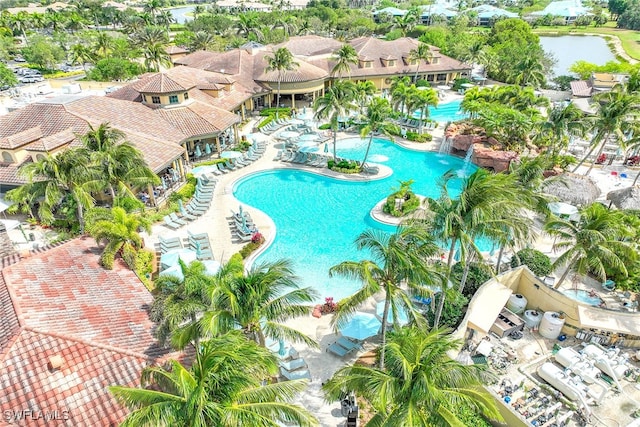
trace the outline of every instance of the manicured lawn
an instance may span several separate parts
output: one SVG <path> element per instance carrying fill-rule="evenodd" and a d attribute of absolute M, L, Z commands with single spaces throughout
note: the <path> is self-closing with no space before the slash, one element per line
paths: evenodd
<path fill-rule="evenodd" d="M 537 35 L 546 34 L 556 34 L 563 35 L 578 34 L 611 35 L 616 36 L 620 39 L 623 48 L 628 55 L 633 58 L 640 61 L 640 32 L 631 30 L 619 29 L 615 28 L 615 22 L 608 22 L 605 26 L 599 27 L 579 27 L 569 26 L 547 27 L 538 27 L 533 30 Z"/>

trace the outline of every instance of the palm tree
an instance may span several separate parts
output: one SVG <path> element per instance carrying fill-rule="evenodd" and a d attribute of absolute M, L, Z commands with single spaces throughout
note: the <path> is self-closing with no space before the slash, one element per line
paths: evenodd
<path fill-rule="evenodd" d="M 12 16 L 9 22 L 11 30 L 15 33 L 17 32 L 21 34 L 23 39 L 26 46 L 28 46 L 28 39 L 26 35 L 26 29 L 30 27 L 31 17 L 26 11 L 21 11 L 16 14 Z"/>
<path fill-rule="evenodd" d="M 429 63 L 433 57 L 431 50 L 429 45 L 425 43 L 419 42 L 418 46 L 414 49 L 409 52 L 409 61 L 416 61 L 416 70 L 414 78 L 414 83 L 417 83 L 418 79 L 420 65 L 422 60 L 428 61 L 426 62 Z"/>
<path fill-rule="evenodd" d="M 386 370 L 359 365 L 347 366 L 340 369 L 323 387 L 328 399 L 337 401 L 345 390 L 353 391 L 373 408 L 374 416 L 365 426 L 392 426 L 403 427 L 426 426 L 464 426 L 463 422 L 456 415 L 457 410 L 466 407 L 491 419 L 501 419 L 494 398 L 481 387 L 491 378 L 483 365 L 465 365 L 450 358 L 448 352 L 457 351 L 461 344 L 442 330 L 427 331 L 420 328 L 405 328 L 393 333 L 381 353 L 388 360 Z"/>
<path fill-rule="evenodd" d="M 180 265 L 183 278 L 170 275 L 161 275 L 154 283 L 156 290 L 150 312 L 151 319 L 158 324 L 156 331 L 156 336 L 162 345 L 175 336 L 174 344 L 178 342 L 177 332 L 180 326 L 188 322 L 196 324 L 198 315 L 205 312 L 210 302 L 210 290 L 221 282 L 242 274 L 242 265 L 230 262 L 224 264 L 214 276 L 208 275 L 205 266 L 200 261 L 195 261 L 188 265 L 180 261 Z M 198 347 L 199 337 L 194 337 L 196 349 Z"/>
<path fill-rule="evenodd" d="M 360 108 L 360 114 L 363 114 L 364 109 L 369 99 L 376 93 L 377 89 L 374 83 L 370 80 L 366 80 L 355 83 L 355 98 Z"/>
<path fill-rule="evenodd" d="M 277 49 L 272 56 L 266 56 L 265 58 L 268 64 L 266 71 L 268 72 L 273 71 L 277 71 L 278 75 L 277 82 L 277 86 L 276 119 L 278 119 L 278 113 L 280 105 L 280 98 L 281 82 L 285 72 L 293 70 L 300 65 L 295 61 L 292 53 L 285 47 Z"/>
<path fill-rule="evenodd" d="M 387 99 L 383 98 L 375 98 L 368 104 L 365 119 L 365 125 L 361 130 L 360 137 L 365 138 L 368 134 L 369 140 L 365 154 L 362 163 L 362 167 L 364 167 L 368 157 L 374 134 L 385 133 L 386 135 L 385 126 L 392 113 L 391 107 Z"/>
<path fill-rule="evenodd" d="M 331 58 L 335 63 L 331 70 L 330 75 L 335 76 L 341 77 L 344 72 L 348 76 L 350 76 L 351 69 L 350 64 L 358 64 L 358 55 L 355 49 L 352 45 L 347 44 L 343 44 L 339 49 L 334 52 Z"/>
<path fill-rule="evenodd" d="M 536 139 L 548 138 L 551 146 L 551 157 L 555 158 L 562 148 L 566 147 L 570 138 L 576 136 L 580 137 L 585 135 L 587 128 L 587 121 L 583 112 L 572 103 L 570 103 L 565 106 L 558 106 L 552 109 L 549 113 L 546 120 L 539 125 L 540 132 L 537 133 Z"/>
<path fill-rule="evenodd" d="M 412 30 L 416 26 L 418 22 L 419 12 L 417 8 L 413 7 L 404 15 L 395 17 L 393 23 L 393 28 L 399 29 L 402 37 L 406 37 L 408 32 Z"/>
<path fill-rule="evenodd" d="M 95 209 L 90 216 L 88 221 L 87 230 L 92 237 L 95 238 L 98 244 L 106 243 L 101 256 L 101 264 L 108 269 L 112 269 L 113 267 L 115 256 L 118 255 L 124 260 L 131 269 L 135 269 L 136 254 L 143 246 L 143 240 L 138 231 L 142 229 L 148 233 L 151 233 L 151 224 L 146 217 L 136 214 L 131 214 L 121 207 L 115 206 L 111 210 L 105 209 Z"/>
<path fill-rule="evenodd" d="M 447 262 L 447 284 L 450 276 L 455 254 L 459 249 L 461 261 L 466 259 L 467 252 L 479 256 L 480 252 L 475 243 L 475 239 L 482 236 L 489 237 L 500 235 L 515 227 L 529 225 L 524 215 L 514 215 L 531 206 L 532 201 L 517 183 L 514 175 L 494 174 L 483 169 L 479 169 L 464 180 L 460 194 L 457 199 L 452 199 L 449 192 L 449 184 L 458 176 L 455 171 L 447 172 L 439 184 L 440 194 L 438 199 L 427 198 L 426 204 L 433 216 L 430 222 L 430 227 L 438 240 L 449 245 L 449 252 Z M 434 328 L 438 326 L 445 299 L 443 293 L 437 307 L 434 322 Z"/>
<path fill-rule="evenodd" d="M 391 84 L 390 89 L 391 98 L 394 108 L 399 108 L 401 114 L 405 114 L 405 106 L 409 97 L 410 85 L 410 78 L 406 76 L 402 77 L 398 77 L 394 78 Z"/>
<path fill-rule="evenodd" d="M 319 423 L 307 410 L 288 402 L 306 387 L 306 380 L 296 380 L 263 385 L 264 379 L 276 374 L 278 367 L 274 356 L 268 351 L 247 340 L 239 332 L 232 332 L 221 337 L 214 338 L 201 344 L 197 351 L 195 360 L 190 369 L 185 368 L 179 361 L 171 360 L 168 367 L 147 367 L 142 374 L 140 387 L 110 386 L 109 390 L 120 403 L 132 410 L 120 426 L 199 427 L 213 426 L 228 427 L 273 426 L 292 423 L 301 426 L 315 426 Z"/>
<path fill-rule="evenodd" d="M 316 119 L 328 119 L 333 133 L 333 158 L 336 159 L 336 149 L 338 126 L 338 117 L 346 115 L 357 107 L 353 103 L 355 96 L 355 86 L 353 82 L 349 80 L 346 81 L 338 80 L 326 90 L 324 95 L 316 99 L 314 106 Z"/>
<path fill-rule="evenodd" d="M 556 260 L 553 265 L 554 269 L 565 264 L 567 267 L 554 287 L 559 288 L 571 271 L 584 275 L 588 273 L 593 274 L 602 281 L 606 280 L 606 267 L 613 267 L 626 274 L 627 270 L 624 262 L 634 256 L 634 247 L 632 243 L 622 239 L 632 235 L 632 231 L 624 220 L 624 215 L 621 211 L 609 210 L 600 203 L 593 203 L 580 210 L 580 219 L 575 222 L 559 218 L 553 218 L 545 224 L 544 231 L 560 240 L 554 243 L 553 249 L 567 249 Z"/>
<path fill-rule="evenodd" d="M 208 290 L 210 304 L 197 323 L 191 323 L 183 328 L 174 342 L 181 348 L 196 337 L 215 337 L 238 328 L 251 340 L 264 347 L 266 338 L 296 342 L 303 342 L 311 346 L 317 346 L 316 342 L 298 331 L 283 324 L 287 320 L 310 314 L 311 310 L 310 305 L 317 296 L 312 288 L 301 288 L 296 284 L 297 279 L 291 269 L 291 264 L 287 259 L 254 266 L 245 275 L 232 277 L 227 280 L 217 280 L 215 286 Z"/>
<path fill-rule="evenodd" d="M 154 17 L 160 12 L 163 5 L 163 1 L 161 0 L 149 0 L 145 3 L 143 8 L 144 12 L 149 13 L 152 17 L 156 18 Z"/>
<path fill-rule="evenodd" d="M 170 37 L 170 28 L 171 24 L 175 22 L 173 16 L 169 10 L 161 10 L 159 14 L 156 17 L 156 24 L 160 26 L 165 28 L 165 33 L 168 40 Z"/>
<path fill-rule="evenodd" d="M 95 51 L 98 56 L 102 58 L 107 58 L 108 55 L 112 48 L 113 43 L 113 39 L 108 33 L 104 32 L 98 32 L 96 36 L 95 45 Z"/>
<path fill-rule="evenodd" d="M 599 94 L 593 97 L 596 102 L 598 109 L 592 125 L 593 133 L 590 150 L 577 165 L 574 172 L 590 157 L 593 152 L 597 149 L 596 159 L 601 155 L 607 142 L 612 136 L 618 144 L 625 140 L 625 134 L 633 133 L 638 134 L 637 129 L 638 108 L 640 107 L 640 97 L 634 94 L 627 94 L 622 87 L 616 86 L 609 92 Z M 595 162 L 592 162 L 585 175 L 589 175 Z"/>
<path fill-rule="evenodd" d="M 189 44 L 189 50 L 192 52 L 200 50 L 208 50 L 215 46 L 215 40 L 213 35 L 205 31 L 197 31 L 193 36 Z"/>
<path fill-rule="evenodd" d="M 205 8 L 203 5 L 199 4 L 194 7 L 193 14 L 194 20 L 198 18 L 198 16 L 203 15 L 201 14 L 205 13 Z"/>
<path fill-rule="evenodd" d="M 409 224 L 401 227 L 392 235 L 376 230 L 368 230 L 359 235 L 354 242 L 359 250 L 368 250 L 373 258 L 360 261 L 345 261 L 330 268 L 330 276 L 338 274 L 349 278 L 361 280 L 364 284 L 359 290 L 339 302 L 331 323 L 337 330 L 344 326 L 363 303 L 377 293 L 384 292 L 385 300 L 381 329 L 383 349 L 385 345 L 388 325 L 388 316 L 390 308 L 394 317 L 394 323 L 398 324 L 397 313 L 402 309 L 411 316 L 416 323 L 424 323 L 424 318 L 413 308 L 411 296 L 426 297 L 430 292 L 424 285 L 433 284 L 440 277 L 426 260 L 436 254 L 439 249 L 427 229 L 416 224 Z M 380 368 L 384 370 L 384 351 L 380 358 Z M 404 284 L 408 292 L 403 289 Z"/>
<path fill-rule="evenodd" d="M 90 63 L 95 61 L 95 56 L 92 50 L 86 46 L 82 44 L 76 44 L 71 47 L 70 55 L 71 55 L 70 59 L 73 64 L 81 64 L 86 74 L 87 70 L 86 67 L 86 63 Z"/>
<path fill-rule="evenodd" d="M 151 45 L 147 45 L 142 48 L 142 53 L 144 58 L 144 62 L 145 66 L 148 71 L 158 72 L 161 67 L 170 67 L 172 63 L 171 62 L 170 56 L 166 49 L 166 45 L 162 43 L 156 43 Z"/>
<path fill-rule="evenodd" d="M 410 111 L 416 110 L 420 110 L 419 129 L 420 133 L 422 130 L 424 118 L 429 116 L 429 107 L 432 106 L 434 107 L 438 105 L 438 96 L 436 91 L 431 88 L 426 88 L 421 90 L 412 85 L 407 102 L 407 106 Z"/>
<path fill-rule="evenodd" d="M 530 86 L 537 89 L 545 84 L 546 80 L 545 76 L 546 72 L 544 65 L 541 60 L 537 55 L 523 52 L 513 70 L 513 75 L 509 77 L 509 81 L 513 81 L 513 83 L 523 86 Z"/>
<path fill-rule="evenodd" d="M 259 30 L 260 26 L 260 20 L 259 15 L 255 12 L 246 12 L 238 15 L 238 19 L 235 24 L 237 28 L 237 34 L 242 35 L 249 39 L 253 35 L 255 39 L 262 40 L 263 38 L 262 32 Z"/>
<path fill-rule="evenodd" d="M 149 169 L 141 152 L 129 142 L 124 140 L 125 134 L 118 130 L 110 127 L 108 123 L 103 123 L 96 128 L 89 125 L 89 131 L 80 137 L 83 143 L 82 153 L 99 171 L 98 178 L 104 188 L 108 189 L 114 202 L 118 195 L 128 195 L 135 198 L 130 186 L 138 187 L 160 183 L 158 176 Z"/>
<path fill-rule="evenodd" d="M 88 159 L 78 149 L 68 149 L 54 156 L 50 155 L 34 163 L 27 163 L 20 167 L 18 174 L 28 180 L 27 184 L 7 192 L 7 199 L 20 203 L 27 196 L 31 199 L 39 200 L 38 215 L 42 222 L 50 225 L 54 219 L 54 213 L 56 209 L 67 195 L 75 202 L 76 218 L 78 222 L 80 231 L 84 231 L 84 210 L 94 206 L 94 200 L 90 192 L 98 189 L 90 185 L 94 180 Z"/>

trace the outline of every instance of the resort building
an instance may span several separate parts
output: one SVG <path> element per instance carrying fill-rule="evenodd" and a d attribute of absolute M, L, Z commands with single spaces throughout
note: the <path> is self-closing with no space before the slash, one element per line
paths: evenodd
<path fill-rule="evenodd" d="M 158 346 L 152 334 L 153 325 L 147 311 L 154 298 L 134 273 L 122 261 L 117 260 L 112 270 L 105 270 L 99 263 L 100 252 L 93 239 L 85 236 L 21 259 L 17 256 L 3 259 L 0 274 L 0 406 L 4 411 L 4 420 L 9 425 L 116 426 L 128 413 L 109 393 L 108 386 L 137 386 L 143 367 L 177 356 Z"/>
<path fill-rule="evenodd" d="M 517 18 L 519 15 L 515 13 L 502 9 L 496 7 L 491 5 L 484 4 L 469 9 L 465 12 L 474 12 L 477 16 L 477 21 L 478 25 L 483 26 L 490 26 L 496 19 L 505 18 Z"/>
<path fill-rule="evenodd" d="M 560 1 L 555 1 L 550 3 L 541 11 L 532 12 L 531 15 L 536 16 L 550 16 L 563 18 L 566 24 L 572 23 L 580 16 L 587 15 L 591 15 L 590 10 L 582 5 L 581 0 L 562 0 Z"/>
<path fill-rule="evenodd" d="M 449 20 L 458 15 L 458 12 L 451 10 L 448 5 L 439 3 L 435 3 L 425 6 L 421 6 L 421 10 L 420 19 L 422 23 L 426 25 L 430 25 L 435 17 L 441 17 L 445 19 L 445 20 Z"/>
<path fill-rule="evenodd" d="M 623 84 L 627 81 L 629 76 L 625 74 L 601 73 L 592 73 L 588 80 L 581 80 L 571 81 L 570 84 L 572 95 L 579 98 L 590 97 L 595 94 L 612 90 L 613 87 L 619 84 Z"/>

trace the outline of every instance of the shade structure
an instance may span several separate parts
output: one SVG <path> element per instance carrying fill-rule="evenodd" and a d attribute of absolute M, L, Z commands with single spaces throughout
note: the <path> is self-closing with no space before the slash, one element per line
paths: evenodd
<path fill-rule="evenodd" d="M 179 260 L 181 260 L 185 263 L 188 264 L 197 259 L 197 255 L 195 251 L 188 249 L 177 249 L 169 251 L 161 255 L 160 265 L 164 268 L 168 268 L 179 264 Z"/>
<path fill-rule="evenodd" d="M 298 142 L 317 141 L 320 139 L 318 134 L 313 133 L 305 133 L 307 134 L 300 135 L 297 139 Z"/>
<path fill-rule="evenodd" d="M 550 211 L 557 216 L 566 215 L 570 216 L 578 213 L 578 208 L 570 204 L 562 202 L 552 202 L 548 204 L 548 206 Z"/>
<path fill-rule="evenodd" d="M 2 197 L 0 195 L 0 212 L 3 212 L 14 203 L 8 201 Z"/>
<path fill-rule="evenodd" d="M 289 131 L 283 131 L 279 136 L 280 138 L 285 139 L 295 138 L 299 136 L 300 136 L 300 134 L 299 132 Z"/>
<path fill-rule="evenodd" d="M 230 159 L 242 157 L 243 153 L 238 151 L 229 150 L 227 151 L 222 151 L 220 155 L 222 158 L 226 158 Z"/>
<path fill-rule="evenodd" d="M 542 191 L 547 194 L 556 197 L 562 201 L 575 205 L 584 205 L 589 204 L 596 200 L 600 195 L 601 191 L 593 180 L 586 176 L 570 173 L 566 173 L 556 177 L 550 178 L 544 181 L 542 185 Z"/>
<path fill-rule="evenodd" d="M 200 262 L 205 266 L 205 270 L 208 275 L 216 275 L 220 269 L 221 268 L 221 264 L 217 261 L 213 260 L 204 260 Z"/>
<path fill-rule="evenodd" d="M 362 340 L 378 334 L 381 326 L 381 322 L 375 315 L 367 313 L 357 312 L 355 314 L 343 328 L 339 328 L 342 335 L 355 339 Z"/>
<path fill-rule="evenodd" d="M 205 152 L 207 155 L 211 154 L 212 151 L 211 146 L 208 142 L 206 145 L 205 143 Z"/>
<path fill-rule="evenodd" d="M 175 265 L 163 270 L 158 274 L 161 276 L 173 276 L 178 278 L 181 283 L 184 279 L 184 275 L 182 271 L 181 267 L 178 263 L 178 265 Z"/>
<path fill-rule="evenodd" d="M 408 323 L 408 315 L 404 309 L 398 309 L 397 315 L 398 319 L 399 325 L 403 325 Z M 385 301 L 384 300 L 376 304 L 376 313 L 379 319 L 383 319 Z M 387 318 L 387 322 L 391 324 L 394 323 L 393 309 L 390 306 Z"/>
<path fill-rule="evenodd" d="M 635 186 L 624 188 L 617 190 L 612 191 L 607 194 L 606 198 L 611 201 L 613 205 L 619 209 L 640 210 L 640 185 L 635 185 Z"/>
<path fill-rule="evenodd" d="M 200 157 L 202 156 L 202 152 L 200 147 L 201 146 L 197 145 L 196 146 L 194 153 L 196 157 Z"/>

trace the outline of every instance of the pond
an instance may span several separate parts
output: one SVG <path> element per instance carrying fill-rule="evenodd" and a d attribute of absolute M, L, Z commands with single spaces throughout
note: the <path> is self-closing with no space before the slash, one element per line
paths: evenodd
<path fill-rule="evenodd" d="M 570 75 L 569 67 L 579 60 L 584 60 L 599 65 L 603 65 L 609 61 L 615 61 L 616 59 L 613 52 L 609 48 L 605 39 L 597 36 L 564 35 L 566 36 L 539 36 L 540 43 L 545 51 L 552 54 L 557 61 L 552 71 L 555 76 L 566 75 Z"/>
<path fill-rule="evenodd" d="M 191 14 L 193 11 L 195 6 L 187 6 L 185 7 L 174 8 L 168 9 L 173 17 L 176 23 L 180 24 L 184 24 L 185 22 L 193 19 L 193 16 L 187 16 L 187 14 Z"/>

